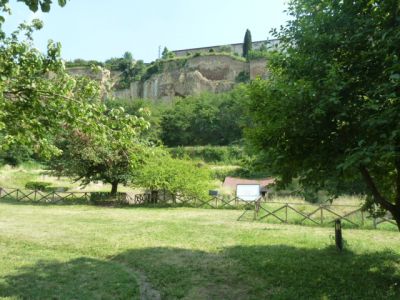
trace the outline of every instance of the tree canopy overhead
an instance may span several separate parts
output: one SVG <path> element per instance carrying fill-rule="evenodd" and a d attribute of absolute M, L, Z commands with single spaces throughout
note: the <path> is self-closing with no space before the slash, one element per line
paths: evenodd
<path fill-rule="evenodd" d="M 390 211 L 400 228 L 400 54 L 400 2 L 396 0 L 361 0 L 357 1 L 305 0 L 291 0 L 288 10 L 293 19 L 279 32 L 275 32 L 275 36 L 280 39 L 283 51 L 271 58 L 269 66 L 271 73 L 269 81 L 254 81 L 250 87 L 251 111 L 255 125 L 247 133 L 254 146 L 266 155 L 265 165 L 280 176 L 282 184 L 290 182 L 293 178 L 299 178 L 302 185 L 330 191 L 334 195 L 339 193 L 344 185 L 363 179 L 368 196 L 367 207 Z"/>

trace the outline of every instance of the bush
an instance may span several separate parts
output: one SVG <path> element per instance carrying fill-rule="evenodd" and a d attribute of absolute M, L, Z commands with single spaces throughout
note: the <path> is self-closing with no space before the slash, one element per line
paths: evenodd
<path fill-rule="evenodd" d="M 242 71 L 236 76 L 235 81 L 238 83 L 245 83 L 250 81 L 250 76 L 249 72 Z"/>
<path fill-rule="evenodd" d="M 232 146 L 205 146 L 183 147 L 169 148 L 168 150 L 173 157 L 182 159 L 187 158 L 194 160 L 201 160 L 208 163 L 220 164 L 240 164 L 240 162 L 246 158 L 246 153 L 242 147 L 238 146 L 230 145 Z"/>
<path fill-rule="evenodd" d="M 26 183 L 25 186 L 26 189 L 42 191 L 49 191 L 47 190 L 51 185 L 51 183 L 46 182 L 34 181 L 30 181 Z"/>
<path fill-rule="evenodd" d="M 167 152 L 161 151 L 154 153 L 136 175 L 135 183 L 137 186 L 146 188 L 152 191 L 164 190 L 173 195 L 181 194 L 180 195 L 204 198 L 208 196 L 208 191 L 211 186 L 210 178 L 210 173 L 207 167 L 197 164 L 192 161 L 182 160 L 171 157 Z"/>

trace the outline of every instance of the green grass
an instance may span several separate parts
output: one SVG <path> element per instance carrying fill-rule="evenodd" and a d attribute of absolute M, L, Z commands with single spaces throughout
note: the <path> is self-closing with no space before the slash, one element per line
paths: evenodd
<path fill-rule="evenodd" d="M 84 187 L 80 186 L 80 182 L 76 182 L 72 179 L 67 177 L 57 177 L 49 175 L 41 164 L 33 162 L 25 163 L 17 167 L 12 167 L 8 165 L 2 166 L 0 168 L 0 187 L 5 188 L 14 188 L 25 189 L 26 182 L 33 181 L 49 182 L 52 187 L 61 187 L 66 189 L 69 191 L 104 191 L 108 192 L 112 189 L 110 184 L 104 184 L 100 182 L 90 184 Z M 120 185 L 119 187 L 119 191 L 124 192 L 131 192 L 137 190 L 133 188 Z"/>
<path fill-rule="evenodd" d="M 159 293 L 163 299 L 400 299 L 400 236 L 399 232 L 349 229 L 344 229 L 345 251 L 339 254 L 333 247 L 333 228 L 327 228 L 235 221 L 241 211 L 180 208 L 109 208 L 80 205 L 36 205 L 0 200 L 0 297 L 11 299 L 129 299 L 149 298 Z"/>

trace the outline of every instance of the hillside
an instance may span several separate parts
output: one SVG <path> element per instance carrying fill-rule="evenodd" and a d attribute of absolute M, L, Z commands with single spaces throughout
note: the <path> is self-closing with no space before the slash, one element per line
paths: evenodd
<path fill-rule="evenodd" d="M 266 59 L 255 59 L 248 62 L 240 58 L 225 54 L 215 54 L 213 55 L 204 55 L 185 57 L 166 60 L 159 60 L 149 65 L 144 75 L 140 80 L 131 82 L 130 87 L 125 89 L 115 89 L 114 94 L 117 98 L 132 99 L 142 98 L 153 99 L 170 99 L 177 96 L 184 97 L 191 95 L 197 95 L 204 92 L 219 93 L 229 91 L 238 83 L 249 79 L 253 79 L 258 76 L 265 77 L 267 74 L 266 63 Z M 81 67 L 77 68 L 68 68 L 69 73 L 76 75 L 85 75 L 95 79 L 100 80 L 110 74 L 92 74 L 89 67 Z"/>

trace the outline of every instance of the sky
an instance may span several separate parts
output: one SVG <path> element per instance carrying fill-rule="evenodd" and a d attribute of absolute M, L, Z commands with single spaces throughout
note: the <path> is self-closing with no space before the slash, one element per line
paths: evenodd
<path fill-rule="evenodd" d="M 23 4 L 10 0 L 12 15 L 7 17 L 4 27 L 5 31 L 9 33 L 15 29 L 22 21 L 38 18 L 44 21 L 44 28 L 34 34 L 34 44 L 40 51 L 45 51 L 48 39 L 62 43 L 62 57 L 67 60 L 79 58 L 88 60 L 92 59 L 102 61 L 112 57 L 121 57 L 125 51 L 130 51 L 135 59 L 142 59 L 146 62 L 150 62 L 158 58 L 160 45 L 162 50 L 165 46 L 170 50 L 176 50 L 242 42 L 247 28 L 251 31 L 253 41 L 271 39 L 270 30 L 285 24 L 289 17 L 284 13 L 286 0 L 153 0 L 69 0 L 66 6 L 61 8 L 54 4 L 51 9 L 50 13 L 33 13 Z"/>

